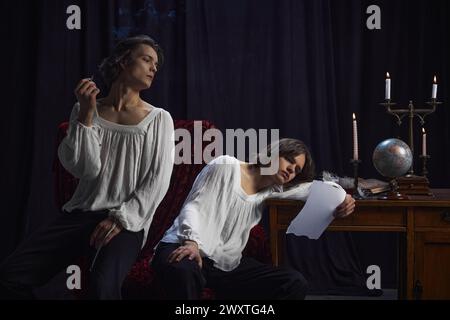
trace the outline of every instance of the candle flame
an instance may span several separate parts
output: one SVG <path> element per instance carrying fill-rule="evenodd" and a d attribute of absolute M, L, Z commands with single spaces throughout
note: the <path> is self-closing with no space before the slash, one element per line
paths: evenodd
<path fill-rule="evenodd" d="M 422 128 L 423 135 L 424 134 L 426 133 L 424 128 Z"/>
<path fill-rule="evenodd" d="M 386 74 L 386 78 L 390 78 L 390 75 L 388 71 Z"/>
<path fill-rule="evenodd" d="M 436 76 L 435 74 L 433 81 L 434 84 L 438 83 L 437 82 Z"/>
<path fill-rule="evenodd" d="M 356 119 L 355 113 L 352 113 L 352 116 L 353 120 L 357 120 Z"/>

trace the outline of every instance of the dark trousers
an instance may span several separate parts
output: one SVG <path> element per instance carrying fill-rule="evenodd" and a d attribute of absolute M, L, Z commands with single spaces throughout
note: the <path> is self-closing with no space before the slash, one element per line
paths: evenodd
<path fill-rule="evenodd" d="M 290 269 L 275 267 L 260 262 L 250 257 L 243 257 L 238 267 L 228 273 L 213 266 L 213 261 L 203 257 L 203 265 L 201 269 L 194 260 L 190 260 L 186 257 L 179 262 L 169 263 L 167 260 L 169 256 L 181 244 L 165 243 L 160 243 L 155 254 L 152 263 L 165 288 L 168 299 L 199 299 L 202 289 L 206 286 L 214 290 L 218 299 L 286 299 L 293 300 L 304 299 L 307 289 L 307 282 L 299 272 Z"/>
<path fill-rule="evenodd" d="M 87 256 L 90 265 L 97 250 L 88 244 L 92 233 L 99 222 L 108 217 L 107 211 L 97 212 L 83 212 L 63 214 L 50 224 L 40 229 L 32 234 L 20 244 L 16 250 L 0 264 L 0 299 L 33 299 L 32 289 L 43 285 L 59 272 L 76 263 L 79 257 Z M 81 277 L 88 277 L 88 298 L 97 299 L 121 299 L 121 289 L 122 283 L 139 254 L 143 239 L 143 231 L 133 232 L 123 230 L 108 243 L 101 249 L 91 271 L 81 269 Z"/>

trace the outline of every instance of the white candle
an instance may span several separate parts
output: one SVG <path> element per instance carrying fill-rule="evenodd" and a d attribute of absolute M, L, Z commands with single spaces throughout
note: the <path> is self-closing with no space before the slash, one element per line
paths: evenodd
<path fill-rule="evenodd" d="M 389 73 L 387 71 L 386 75 L 385 86 L 385 98 L 386 100 L 390 100 L 391 98 L 391 81 Z"/>
<path fill-rule="evenodd" d="M 427 155 L 426 144 L 426 136 L 427 136 L 424 128 L 422 128 L 422 155 L 425 156 Z"/>
<path fill-rule="evenodd" d="M 432 89 L 432 99 L 436 99 L 437 95 L 437 85 L 436 76 L 434 76 L 433 84 Z"/>
<path fill-rule="evenodd" d="M 356 118 L 354 113 L 352 114 L 353 118 L 353 158 L 354 160 L 358 160 L 359 156 L 358 151 L 358 142 L 357 127 L 357 123 Z"/>

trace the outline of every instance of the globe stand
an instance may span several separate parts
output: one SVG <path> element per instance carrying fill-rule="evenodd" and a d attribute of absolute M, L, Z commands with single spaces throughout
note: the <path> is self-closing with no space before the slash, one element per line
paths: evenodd
<path fill-rule="evenodd" d="M 359 200 L 364 199 L 359 192 L 358 187 L 358 167 L 361 162 L 361 160 L 351 159 L 350 162 L 353 166 L 354 178 L 354 187 L 353 191 L 352 196 L 355 200 Z"/>
<path fill-rule="evenodd" d="M 383 196 L 378 197 L 378 199 L 383 200 L 405 200 L 409 199 L 408 196 L 404 195 L 399 192 L 399 187 L 396 179 L 392 179 L 389 183 L 391 188 L 390 192 Z"/>

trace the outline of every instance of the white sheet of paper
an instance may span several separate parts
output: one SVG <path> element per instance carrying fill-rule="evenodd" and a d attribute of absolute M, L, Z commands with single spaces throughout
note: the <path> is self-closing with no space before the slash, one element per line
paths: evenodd
<path fill-rule="evenodd" d="M 310 193 L 304 206 L 295 218 L 291 222 L 286 233 L 292 233 L 298 236 L 306 236 L 310 239 L 318 239 L 333 220 L 335 219 L 333 214 L 337 206 L 344 201 L 346 194 L 345 190 L 340 186 L 335 183 L 314 180 L 311 186 Z"/>

